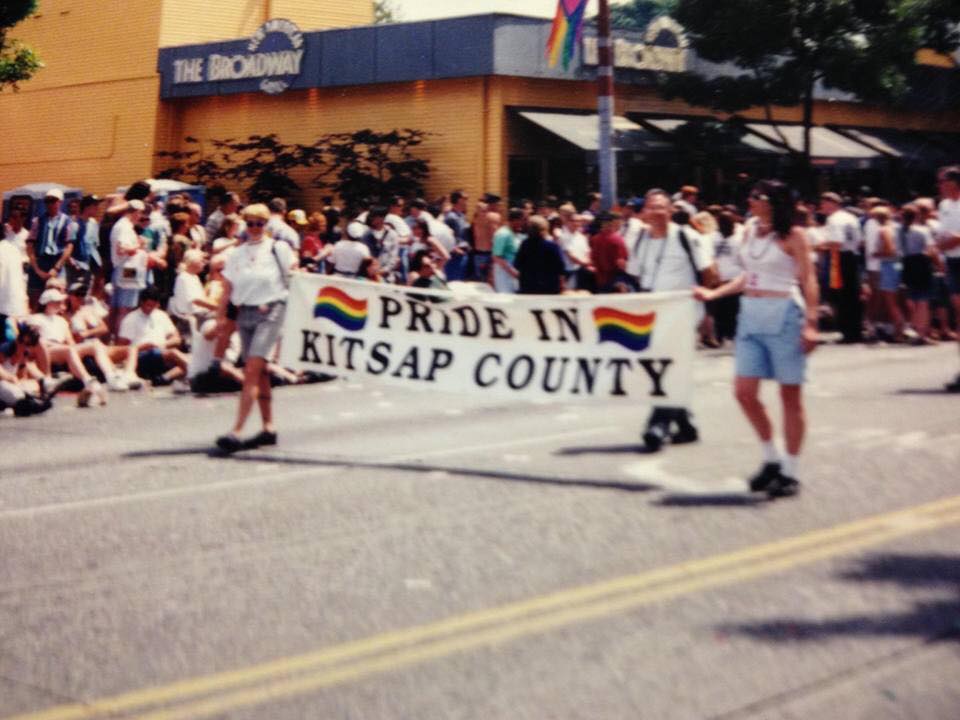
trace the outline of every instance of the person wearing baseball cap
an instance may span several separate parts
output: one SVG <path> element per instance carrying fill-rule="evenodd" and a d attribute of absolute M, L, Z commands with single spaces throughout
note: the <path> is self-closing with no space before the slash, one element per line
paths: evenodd
<path fill-rule="evenodd" d="M 98 340 L 77 346 L 68 322 L 62 315 L 67 295 L 57 287 L 47 288 L 40 296 L 38 302 L 42 311 L 29 317 L 28 321 L 38 331 L 39 341 L 37 356 L 37 366 L 46 377 L 51 377 L 53 366 L 65 365 L 73 376 L 84 384 L 77 401 L 79 407 L 88 407 L 92 398 L 103 406 L 107 402 L 105 390 L 95 378 L 90 375 L 83 363 L 83 358 L 92 357 L 115 390 L 127 390 L 126 385 L 121 383 L 116 369 L 110 360 L 103 345 Z"/>
<path fill-rule="evenodd" d="M 45 286 L 46 281 L 52 277 L 61 277 L 64 273 L 64 267 L 74 252 L 77 230 L 77 226 L 68 215 L 61 211 L 64 195 L 60 188 L 50 188 L 44 198 L 45 211 L 41 212 L 33 221 L 27 244 L 29 266 L 28 279 L 28 296 L 32 307 L 37 307 L 37 301 Z"/>

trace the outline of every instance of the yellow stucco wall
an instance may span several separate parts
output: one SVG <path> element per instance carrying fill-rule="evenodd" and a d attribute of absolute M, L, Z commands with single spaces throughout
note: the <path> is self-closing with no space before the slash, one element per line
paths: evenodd
<path fill-rule="evenodd" d="M 30 182 L 53 181 L 79 186 L 91 192 L 104 193 L 154 172 L 156 148 L 169 146 L 170 134 L 178 130 L 175 116 L 159 99 L 159 77 L 156 71 L 158 48 L 162 46 L 242 37 L 251 34 L 268 16 L 289 18 L 305 30 L 361 24 L 372 22 L 372 2 L 365 0 L 228 0 L 201 2 L 190 0 L 43 0 L 38 13 L 15 27 L 11 36 L 35 48 L 46 66 L 17 92 L 10 90 L 0 93 L 0 190 Z"/>
<path fill-rule="evenodd" d="M 483 77 L 451 80 L 388 84 L 344 88 L 288 91 L 280 95 L 248 94 L 169 102 L 167 125 L 164 129 L 168 149 L 185 149 L 183 138 L 189 135 L 207 143 L 211 140 L 247 136 L 254 133 L 274 132 L 285 142 L 310 143 L 325 133 L 348 132 L 366 128 L 383 131 L 399 128 L 415 128 L 431 133 L 416 153 L 432 162 L 428 195 L 439 195 L 460 187 L 475 197 L 483 191 L 485 166 L 482 150 L 483 126 Z M 302 198 L 296 198 L 311 207 L 318 205 L 325 190 L 306 189 L 311 173 L 294 176 L 306 190 Z M 489 173 L 499 170 L 491 163 Z"/>
<path fill-rule="evenodd" d="M 19 90 L 0 93 L 0 117 L 4 126 L 0 138 L 0 188 L 11 188 L 27 182 L 56 181 L 103 193 L 112 190 L 119 184 L 150 174 L 159 89 L 156 40 L 161 8 L 159 0 L 138 2 L 134 13 L 128 1 L 71 2 L 67 0 L 44 0 L 37 15 L 16 26 L 12 35 L 35 48 L 46 66 Z"/>
<path fill-rule="evenodd" d="M 195 0 L 162 0 L 162 19 L 159 42 L 160 47 L 235 39 L 251 35 L 267 18 L 284 18 L 293 21 L 304 31 L 361 25 L 373 22 L 373 0 L 235 0 L 228 2 L 199 2 Z"/>

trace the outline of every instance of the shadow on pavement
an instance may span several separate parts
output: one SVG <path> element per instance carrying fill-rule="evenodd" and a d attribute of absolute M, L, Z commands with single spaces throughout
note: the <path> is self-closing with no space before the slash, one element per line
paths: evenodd
<path fill-rule="evenodd" d="M 770 502 L 766 495 L 747 494 L 745 490 L 743 493 L 724 493 L 699 495 L 695 494 L 667 494 L 650 504 L 663 507 L 684 507 L 688 508 L 703 507 L 758 507 L 763 506 Z"/>
<path fill-rule="evenodd" d="M 241 452 L 226 457 L 217 450 L 206 447 L 182 448 L 132 452 L 124 454 L 124 458 L 140 458 L 196 455 L 219 458 L 239 463 L 248 462 L 298 466 L 335 467 L 354 469 L 383 469 L 422 474 L 442 472 L 465 477 L 566 487 L 575 487 L 633 492 L 646 492 L 658 489 L 656 484 L 611 480 L 576 478 L 564 478 L 470 468 L 412 463 L 387 463 L 365 462 L 343 459 Z"/>
<path fill-rule="evenodd" d="M 554 454 L 564 456 L 573 456 L 597 454 L 651 454 L 644 445 L 638 443 L 634 444 L 601 446 L 568 447 L 557 450 Z"/>
<path fill-rule="evenodd" d="M 917 601 L 910 610 L 896 614 L 856 615 L 821 621 L 787 618 L 759 623 L 722 626 L 721 631 L 735 633 L 770 642 L 812 642 L 836 636 L 915 636 L 925 638 L 960 640 L 960 556 L 946 555 L 911 555 L 887 554 L 864 560 L 860 566 L 843 573 L 838 577 L 851 582 L 892 583 L 905 588 L 920 589 L 943 588 L 943 598 L 925 598 Z"/>
<path fill-rule="evenodd" d="M 960 398 L 960 394 L 947 390 L 942 387 L 936 388 L 909 388 L 899 389 L 890 393 L 894 395 L 919 395 L 923 396 L 930 395 L 954 395 Z"/>

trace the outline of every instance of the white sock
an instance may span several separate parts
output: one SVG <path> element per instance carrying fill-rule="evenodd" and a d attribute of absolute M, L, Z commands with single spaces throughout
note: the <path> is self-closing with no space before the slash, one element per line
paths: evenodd
<path fill-rule="evenodd" d="M 780 456 L 773 441 L 761 442 L 762 455 L 764 463 L 776 463 L 780 462 Z"/>
<path fill-rule="evenodd" d="M 796 479 L 797 477 L 799 466 L 799 455 L 794 455 L 786 454 L 783 459 L 782 470 L 783 475 L 790 478 Z"/>

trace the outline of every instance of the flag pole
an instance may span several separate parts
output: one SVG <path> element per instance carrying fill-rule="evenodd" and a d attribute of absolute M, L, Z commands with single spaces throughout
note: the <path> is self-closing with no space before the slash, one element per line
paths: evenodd
<path fill-rule="evenodd" d="M 598 48 L 597 97 L 599 121 L 598 168 L 602 210 L 608 210 L 616 204 L 617 188 L 616 158 L 613 146 L 613 131 L 612 127 L 614 94 L 613 75 L 613 52 L 610 28 L 610 18 L 608 0 L 599 0 L 598 20 Z"/>

